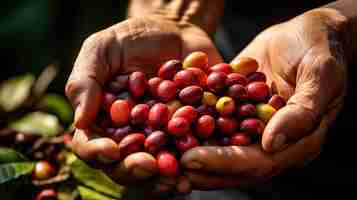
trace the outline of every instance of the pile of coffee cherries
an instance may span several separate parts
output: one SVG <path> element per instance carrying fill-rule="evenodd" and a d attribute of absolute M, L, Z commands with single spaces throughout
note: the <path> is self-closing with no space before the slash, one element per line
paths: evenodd
<path fill-rule="evenodd" d="M 102 130 L 103 136 L 111 138 L 118 143 L 120 154 L 123 159 L 130 154 L 141 152 L 147 152 L 156 158 L 160 175 L 171 177 L 179 175 L 179 159 L 182 154 L 192 148 L 199 146 L 223 146 L 232 145 L 245 146 L 258 142 L 266 124 L 278 109 L 285 105 L 285 100 L 277 94 L 272 95 L 272 91 L 266 83 L 265 73 L 257 72 L 258 64 L 253 58 L 242 58 L 237 62 L 233 64 L 220 63 L 213 66 L 208 66 L 208 56 L 202 52 L 193 52 L 185 58 L 183 62 L 176 60 L 169 60 L 160 67 L 156 77 L 149 78 L 145 73 L 138 71 L 125 75 L 119 75 L 109 82 L 103 95 L 103 108 L 98 118 L 98 125 Z"/>

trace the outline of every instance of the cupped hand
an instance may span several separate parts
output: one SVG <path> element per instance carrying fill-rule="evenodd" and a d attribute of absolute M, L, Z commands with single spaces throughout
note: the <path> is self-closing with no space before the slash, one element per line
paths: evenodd
<path fill-rule="evenodd" d="M 271 27 L 260 34 L 232 61 L 232 65 L 242 65 L 241 57 L 250 57 L 257 60 L 260 66 L 258 70 L 264 72 L 267 76 L 267 83 L 272 86 L 273 91 L 284 97 L 287 101 L 287 105 L 276 112 L 266 126 L 262 138 L 261 144 L 244 147 L 235 146 L 227 147 L 199 147 L 192 149 L 184 154 L 181 161 L 187 170 L 186 174 L 197 189 L 213 189 L 257 183 L 268 179 L 285 169 L 301 166 L 314 159 L 320 152 L 329 127 L 333 122 L 343 103 L 345 87 L 347 65 L 346 60 L 348 56 L 348 37 L 346 19 L 336 11 L 331 9 L 315 9 L 284 23 Z"/>
<path fill-rule="evenodd" d="M 117 161 L 121 158 L 119 154 L 118 144 L 111 139 L 103 137 L 95 138 L 91 130 L 101 103 L 103 86 L 114 76 L 118 74 L 131 72 L 139 70 L 145 72 L 149 76 L 154 74 L 159 66 L 164 62 L 171 59 L 181 59 L 191 52 L 199 50 L 207 53 L 209 57 L 209 65 L 221 62 L 221 58 L 213 44 L 205 32 L 193 25 L 182 21 L 178 22 L 167 20 L 158 16 L 148 16 L 139 18 L 132 18 L 101 31 L 92 35 L 85 41 L 75 62 L 74 67 L 67 84 L 66 89 L 66 93 L 75 108 L 75 119 L 74 123 L 77 130 L 73 138 L 72 145 L 74 151 L 82 158 L 89 161 Z M 141 177 L 149 177 L 157 171 L 156 165 L 156 161 L 146 154 L 133 154 L 124 159 L 121 163 L 110 167 L 106 166 L 106 172 L 119 182 L 126 180 L 133 182 Z"/>

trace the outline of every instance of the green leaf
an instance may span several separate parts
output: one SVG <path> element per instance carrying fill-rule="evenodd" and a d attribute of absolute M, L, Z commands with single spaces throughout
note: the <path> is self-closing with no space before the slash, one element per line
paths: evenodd
<path fill-rule="evenodd" d="M 66 183 L 64 183 L 57 185 L 58 189 L 57 188 L 58 196 L 58 200 L 73 200 L 78 199 L 77 196 L 79 195 L 77 190 L 76 190 L 75 186 L 65 182 Z"/>
<path fill-rule="evenodd" d="M 16 179 L 21 176 L 26 175 L 31 173 L 34 167 L 34 164 L 31 162 L 18 162 L 20 163 L 15 163 L 1 164 L 0 167 L 0 184 Z"/>
<path fill-rule="evenodd" d="M 9 128 L 13 129 L 20 132 L 38 135 L 44 136 L 48 137 L 57 135 L 58 134 L 60 130 L 60 126 L 59 121 L 56 116 L 49 114 L 41 112 L 34 112 L 28 114 L 21 118 L 9 124 Z"/>
<path fill-rule="evenodd" d="M 63 96 L 56 94 L 48 94 L 44 96 L 40 102 L 40 106 L 59 117 L 60 120 L 66 123 L 70 123 L 73 119 L 73 111 L 71 106 L 68 102 Z"/>
<path fill-rule="evenodd" d="M 112 180 L 100 170 L 94 169 L 90 167 L 81 160 L 77 158 L 74 154 L 71 154 L 67 157 L 67 161 L 70 165 L 72 174 L 78 181 L 91 188 L 99 192 L 112 197 L 119 199 L 121 199 L 125 192 L 126 192 L 126 188 L 116 183 Z"/>
<path fill-rule="evenodd" d="M 118 198 L 112 198 L 104 195 L 93 190 L 83 186 L 78 186 L 77 188 L 82 199 L 83 200 L 115 200 Z"/>
<path fill-rule="evenodd" d="M 26 161 L 27 159 L 20 153 L 15 150 L 10 148 L 0 147 L 0 164 L 4 163 L 17 162 L 22 161 Z"/>
<path fill-rule="evenodd" d="M 24 103 L 31 93 L 31 89 L 33 84 L 34 84 L 35 78 L 34 76 L 30 74 L 26 74 L 26 75 L 15 77 L 4 82 L 0 85 L 0 108 L 5 111 L 9 112 L 13 111 L 19 107 Z"/>

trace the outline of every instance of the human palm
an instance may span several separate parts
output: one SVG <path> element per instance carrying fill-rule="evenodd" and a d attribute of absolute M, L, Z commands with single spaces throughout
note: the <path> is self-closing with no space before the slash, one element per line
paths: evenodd
<path fill-rule="evenodd" d="M 192 149 L 184 154 L 180 162 L 187 168 L 186 174 L 197 189 L 215 189 L 256 183 L 270 178 L 285 169 L 300 166 L 313 159 L 320 153 L 328 128 L 334 120 L 343 103 L 346 71 L 346 57 L 347 53 L 345 44 L 343 40 L 346 36 L 344 19 L 330 10 L 322 9 L 306 13 L 287 22 L 271 27 L 260 34 L 232 61 L 232 65 L 239 65 L 242 57 L 250 57 L 256 59 L 260 66 L 258 70 L 266 73 L 268 84 L 272 86 L 274 92 L 279 94 L 287 100 L 287 105 L 278 111 L 267 124 L 262 137 L 261 145 L 242 147 L 233 146 L 229 147 L 199 147 Z"/>

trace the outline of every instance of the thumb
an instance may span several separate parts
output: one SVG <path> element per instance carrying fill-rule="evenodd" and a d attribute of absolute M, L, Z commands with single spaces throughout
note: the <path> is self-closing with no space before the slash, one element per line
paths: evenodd
<path fill-rule="evenodd" d="M 298 67 L 297 71 L 295 92 L 288 101 L 286 106 L 281 109 L 277 112 L 275 114 L 268 123 L 263 133 L 262 142 L 263 149 L 269 152 L 275 152 L 280 150 L 290 142 L 295 141 L 310 134 L 313 129 L 319 125 L 321 117 L 327 112 L 333 100 L 338 103 L 342 103 L 343 95 L 343 73 L 341 73 L 341 66 L 339 66 L 334 58 L 322 56 L 315 57 L 307 55 Z"/>
<path fill-rule="evenodd" d="M 68 97 L 72 103 L 75 109 L 74 124 L 76 128 L 80 129 L 84 129 L 88 128 L 91 123 L 95 120 L 97 112 L 98 112 L 102 98 L 102 94 L 100 85 L 93 79 L 89 77 L 85 78 L 74 80 L 70 80 L 67 84 L 66 89 L 66 93 Z"/>
<path fill-rule="evenodd" d="M 106 51 L 108 44 L 107 43 L 109 37 L 105 35 L 106 32 L 94 34 L 85 40 L 74 65 L 73 69 L 66 86 L 66 94 L 73 106 L 75 110 L 74 125 L 79 129 L 87 129 L 90 124 L 95 120 L 98 111 L 102 100 L 102 87 L 112 72 L 111 66 L 106 63 Z"/>

